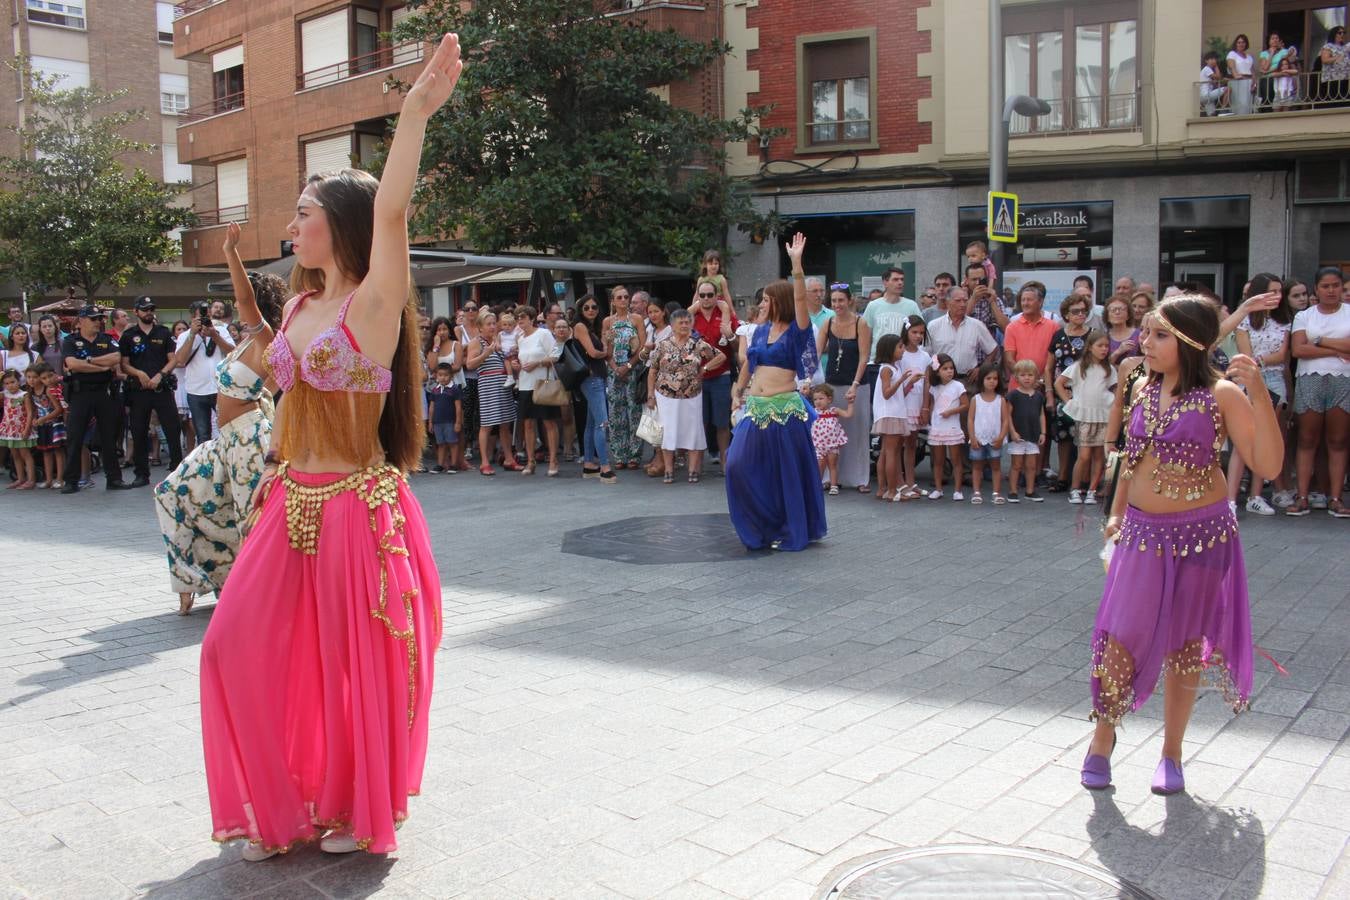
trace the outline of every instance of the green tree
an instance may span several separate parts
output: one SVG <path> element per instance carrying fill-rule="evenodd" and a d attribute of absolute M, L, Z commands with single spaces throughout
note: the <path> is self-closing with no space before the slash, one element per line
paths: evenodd
<path fill-rule="evenodd" d="M 761 110 L 744 109 L 735 119 L 725 120 L 672 106 L 650 88 L 680 80 L 719 60 L 731 47 L 645 26 L 638 17 L 603 15 L 623 4 L 593 0 L 484 0 L 467 5 L 454 0 L 428 0 L 397 32 L 397 39 L 431 39 L 445 32 L 459 33 L 466 67 L 452 102 L 429 124 L 414 225 L 420 233 L 461 234 L 482 253 L 523 246 L 575 258 L 603 258 L 693 266 L 705 248 L 724 246 L 728 226 L 767 235 L 779 223 L 753 209 L 747 190 L 725 174 L 723 144 L 755 138 Z"/>
<path fill-rule="evenodd" d="M 167 232 L 196 223 L 192 211 L 172 204 L 184 187 L 162 184 L 139 167 L 129 168 L 122 162 L 132 154 L 153 149 L 122 135 L 127 126 L 146 117 L 144 111 L 109 110 L 127 91 L 102 92 L 95 87 L 61 90 L 58 77 L 43 76 L 20 61 L 16 64 L 25 80 L 31 109 L 19 126 L 10 128 L 19 136 L 22 150 L 17 157 L 0 160 L 0 263 L 27 289 L 74 285 L 91 298 L 104 285 L 120 289 L 130 281 L 143 279 L 147 266 L 172 260 L 178 253 L 178 244 Z"/>

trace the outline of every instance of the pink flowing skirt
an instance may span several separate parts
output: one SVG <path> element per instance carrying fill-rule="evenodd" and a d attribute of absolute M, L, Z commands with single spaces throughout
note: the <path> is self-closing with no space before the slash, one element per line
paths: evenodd
<path fill-rule="evenodd" d="M 395 830 L 407 814 L 408 796 L 419 793 L 427 746 L 434 655 L 441 633 L 440 585 L 421 508 L 401 478 L 397 480 L 397 506 L 378 502 L 372 509 L 363 492 L 349 489 L 324 502 L 316 554 L 307 555 L 289 545 L 286 506 L 287 480 L 279 477 L 233 567 L 203 641 L 200 670 L 203 741 L 215 840 L 244 838 L 268 848 L 287 849 L 331 829 L 349 830 L 365 850 L 383 853 L 396 849 Z M 289 472 L 288 476 L 300 485 L 323 486 L 345 476 Z"/>

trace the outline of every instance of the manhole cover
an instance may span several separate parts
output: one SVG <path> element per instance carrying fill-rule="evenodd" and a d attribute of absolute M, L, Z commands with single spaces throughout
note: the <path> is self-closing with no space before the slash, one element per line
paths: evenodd
<path fill-rule="evenodd" d="M 951 845 L 892 852 L 869 856 L 840 868 L 844 876 L 831 875 L 832 882 L 816 895 L 818 900 L 917 900 L 984 897 L 1068 900 L 1151 900 L 1151 895 L 1101 869 L 1056 854 L 1020 848 Z"/>
<path fill-rule="evenodd" d="M 565 532 L 561 550 L 566 553 L 632 564 L 670 564 L 725 561 L 748 558 L 750 554 L 738 538 L 726 514 L 691 514 L 630 518 Z"/>

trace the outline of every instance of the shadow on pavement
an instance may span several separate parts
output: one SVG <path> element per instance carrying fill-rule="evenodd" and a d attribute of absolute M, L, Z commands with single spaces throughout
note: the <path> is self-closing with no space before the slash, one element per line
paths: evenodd
<path fill-rule="evenodd" d="M 1225 808 L 1182 793 L 1164 798 L 1165 812 L 1159 828 L 1147 829 L 1126 821 L 1115 801 L 1113 789 L 1092 792 L 1094 808 L 1086 823 L 1089 839 L 1100 864 L 1119 878 L 1161 897 L 1198 896 L 1212 892 L 1213 883 L 1231 883 L 1223 897 L 1238 900 L 1252 900 L 1260 896 L 1264 879 L 1266 836 L 1262 822 L 1248 811 Z"/>
<path fill-rule="evenodd" d="M 141 884 L 138 889 L 156 900 L 200 900 L 246 897 L 253 899 L 304 900 L 338 897 L 359 900 L 379 894 L 397 861 L 394 857 L 359 852 L 344 856 L 324 854 L 316 845 L 299 847 L 288 853 L 258 862 L 246 862 L 239 858 L 242 841 L 221 848 L 220 852 L 233 858 L 233 862 L 221 866 L 218 859 L 199 862 L 178 876 L 162 881 Z"/>

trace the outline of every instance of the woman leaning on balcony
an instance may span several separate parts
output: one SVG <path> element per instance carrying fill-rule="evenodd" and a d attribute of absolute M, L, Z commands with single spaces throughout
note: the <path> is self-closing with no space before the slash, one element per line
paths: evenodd
<path fill-rule="evenodd" d="M 1249 47 L 1249 38 L 1244 34 L 1239 34 L 1234 40 L 1226 59 L 1228 64 L 1230 84 L 1230 102 L 1234 115 L 1250 115 L 1253 111 L 1253 104 L 1252 100 L 1254 83 L 1252 79 L 1254 60 L 1248 51 Z"/>
<path fill-rule="evenodd" d="M 1328 32 L 1327 42 L 1320 51 L 1320 60 L 1322 64 L 1320 95 L 1322 99 L 1332 101 L 1343 101 L 1350 100 L 1350 60 L 1345 43 L 1345 26 L 1335 25 Z"/>

